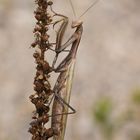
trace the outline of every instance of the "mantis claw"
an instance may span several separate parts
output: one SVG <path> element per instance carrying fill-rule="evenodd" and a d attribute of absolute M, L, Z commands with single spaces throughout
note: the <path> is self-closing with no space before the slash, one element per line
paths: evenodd
<path fill-rule="evenodd" d="M 61 20 L 59 20 L 55 22 L 54 21 L 53 28 L 54 30 L 55 25 L 63 20 L 62 18 Z"/>

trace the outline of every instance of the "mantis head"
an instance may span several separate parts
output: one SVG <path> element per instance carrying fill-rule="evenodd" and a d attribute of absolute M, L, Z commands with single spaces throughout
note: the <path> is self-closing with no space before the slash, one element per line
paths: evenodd
<path fill-rule="evenodd" d="M 75 20 L 77 21 L 72 21 L 72 23 L 71 27 L 74 28 L 75 28 L 83 24 L 83 22 L 79 20 Z M 81 15 L 79 18 L 80 18 L 86 14 L 98 1 L 99 0 L 97 0 L 93 2 L 91 6 L 86 9 Z M 72 10 L 74 14 L 75 18 L 76 17 L 76 13 L 73 5 L 72 0 L 69 0 L 70 4 L 71 4 Z"/>
<path fill-rule="evenodd" d="M 74 28 L 75 28 L 83 24 L 83 22 L 79 20 L 80 21 L 72 21 L 72 23 L 71 27 Z"/>

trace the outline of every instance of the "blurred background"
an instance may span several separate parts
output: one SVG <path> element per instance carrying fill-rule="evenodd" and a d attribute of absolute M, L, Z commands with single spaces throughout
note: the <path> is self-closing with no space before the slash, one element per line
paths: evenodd
<path fill-rule="evenodd" d="M 86 15 L 81 18 L 84 22 L 84 31 L 78 53 L 73 87 L 72 91 L 71 104 L 78 112 L 74 115 L 69 115 L 65 140 L 140 140 L 140 57 L 140 8 L 140 0 L 100 0 Z M 35 8 L 34 0 L 0 0 L 0 72 L 0 139 L 3 140 L 30 140 L 31 135 L 28 132 L 29 125 L 34 107 L 30 102 L 28 98 L 33 92 L 33 80 L 35 73 L 35 64 L 32 55 L 35 49 L 29 49 L 30 45 L 34 41 L 33 33 L 32 33 L 35 23 L 33 12 Z M 71 20 L 75 19 L 68 0 L 61 0 L 57 1 L 54 1 L 54 10 L 69 17 L 71 24 Z M 93 0 L 88 0 L 84 1 L 78 0 L 73 0 L 74 6 L 78 18 L 93 2 Z M 69 29 L 66 34 L 67 39 L 73 31 L 69 24 Z"/>

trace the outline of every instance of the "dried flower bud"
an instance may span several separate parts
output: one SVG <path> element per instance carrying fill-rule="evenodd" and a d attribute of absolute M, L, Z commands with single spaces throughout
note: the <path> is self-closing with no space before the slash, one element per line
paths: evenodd
<path fill-rule="evenodd" d="M 44 103 L 43 105 L 43 101 L 42 103 L 39 99 L 38 102 L 36 104 L 36 108 L 39 109 L 43 109 Z"/>
<path fill-rule="evenodd" d="M 36 121 L 33 121 L 29 124 L 32 126 L 36 127 L 38 124 L 39 123 L 35 120 Z"/>
<path fill-rule="evenodd" d="M 43 74 L 43 71 L 41 69 L 39 72 L 39 69 L 36 73 L 35 81 L 36 80 L 38 80 L 38 76 Z"/>
<path fill-rule="evenodd" d="M 49 63 L 48 62 L 44 62 L 43 64 L 43 68 L 44 72 L 48 71 L 50 68 Z"/>
<path fill-rule="evenodd" d="M 32 138 L 32 140 L 41 140 L 40 135 L 39 134 L 35 134 Z"/>
<path fill-rule="evenodd" d="M 35 134 L 36 132 L 36 128 L 32 127 L 30 127 L 28 131 L 29 132 L 32 134 Z"/>
<path fill-rule="evenodd" d="M 47 89 L 47 95 L 49 95 L 49 96 L 53 94 L 53 90 L 49 89 L 48 91 Z"/>
<path fill-rule="evenodd" d="M 41 117 L 39 117 L 37 121 L 40 122 L 47 123 L 49 120 L 48 114 L 46 114 Z"/>
<path fill-rule="evenodd" d="M 49 35 L 46 34 L 45 36 L 42 36 L 42 40 L 44 41 L 48 41 Z"/>
<path fill-rule="evenodd" d="M 40 53 L 36 51 L 33 55 L 34 58 L 39 58 L 40 57 Z"/>
<path fill-rule="evenodd" d="M 37 117 L 36 116 L 32 116 L 32 119 L 37 119 Z"/>
<path fill-rule="evenodd" d="M 43 88 L 39 87 L 34 87 L 34 90 L 40 93 L 43 92 Z"/>
<path fill-rule="evenodd" d="M 49 107 L 45 105 L 41 102 L 38 102 L 36 105 L 37 113 L 40 114 L 45 113 L 46 115 L 49 111 Z"/>
<path fill-rule="evenodd" d="M 30 94 L 29 99 L 34 99 L 35 95 L 35 94 L 31 95 Z"/>
<path fill-rule="evenodd" d="M 51 87 L 51 86 L 48 80 L 47 79 L 44 83 L 45 86 L 49 86 L 49 90 Z"/>
<path fill-rule="evenodd" d="M 37 44 L 37 42 L 33 42 L 31 45 L 31 47 L 35 48 Z"/>
<path fill-rule="evenodd" d="M 41 15 L 40 14 L 36 14 L 35 17 L 37 20 L 41 20 Z"/>
<path fill-rule="evenodd" d="M 43 75 L 39 75 L 38 78 L 40 80 L 41 80 L 45 77 Z"/>
<path fill-rule="evenodd" d="M 34 98 L 32 100 L 31 98 L 31 102 L 34 104 L 37 104 L 38 100 L 38 98 Z"/>
<path fill-rule="evenodd" d="M 38 32 L 42 31 L 42 27 L 40 26 L 36 26 L 34 29 L 34 33 L 38 31 Z"/>
<path fill-rule="evenodd" d="M 47 3 L 48 5 L 52 5 L 54 3 L 52 1 L 48 1 Z"/>
<path fill-rule="evenodd" d="M 41 87 L 41 89 L 44 85 L 39 81 L 35 81 L 34 84 L 36 87 Z"/>
<path fill-rule="evenodd" d="M 48 129 L 47 128 L 44 134 L 46 138 L 47 139 L 53 136 L 54 134 L 53 129 L 51 128 Z"/>

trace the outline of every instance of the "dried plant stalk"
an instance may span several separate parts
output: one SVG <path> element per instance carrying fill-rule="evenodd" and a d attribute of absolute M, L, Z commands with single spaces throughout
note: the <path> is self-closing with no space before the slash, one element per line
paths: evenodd
<path fill-rule="evenodd" d="M 53 5 L 51 1 L 43 0 L 37 0 L 35 1 L 38 6 L 34 13 L 37 21 L 34 30 L 35 37 L 36 37 L 34 42 L 31 46 L 36 49 L 35 54 L 34 52 L 33 56 L 35 59 L 37 65 L 36 70 L 36 75 L 34 79 L 34 89 L 35 93 L 32 95 L 30 97 L 31 102 L 34 104 L 36 109 L 33 118 L 32 116 L 33 121 L 30 123 L 31 127 L 30 126 L 29 131 L 32 135 L 32 140 L 46 140 L 51 137 L 52 137 L 53 133 L 53 132 L 51 128 L 47 129 L 45 126 L 45 124 L 49 121 L 49 117 L 48 113 L 50 109 L 48 104 L 49 100 L 49 98 L 52 94 L 51 86 L 49 82 L 50 72 L 51 74 L 52 70 L 48 63 L 45 59 L 45 53 L 51 45 L 49 42 L 49 36 L 47 33 L 49 26 L 52 21 L 52 18 L 48 12 L 47 9 L 49 5 Z"/>

